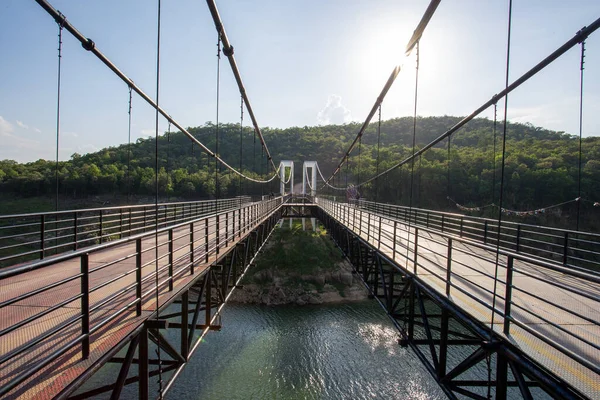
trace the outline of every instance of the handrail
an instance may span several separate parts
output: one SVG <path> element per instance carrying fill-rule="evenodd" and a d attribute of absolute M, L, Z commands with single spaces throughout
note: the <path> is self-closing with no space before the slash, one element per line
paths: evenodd
<path fill-rule="evenodd" d="M 158 203 L 158 209 L 156 204 L 149 204 L 60 211 L 41 213 L 20 214 L 0 216 L 0 267 L 23 262 L 30 262 L 36 258 L 41 259 L 68 251 L 75 251 L 81 247 L 90 247 L 102 242 L 137 234 L 152 229 L 157 223 L 161 226 L 189 220 L 220 211 L 229 210 L 240 207 L 244 204 L 252 204 L 252 199 L 248 196 L 239 196 L 234 198 L 185 202 Z"/>
<path fill-rule="evenodd" d="M 364 204 L 370 205 L 368 204 L 384 205 L 388 207 L 406 210 L 419 211 L 432 213 L 460 218 L 468 218 L 472 220 L 476 220 L 491 223 L 497 223 L 497 219 L 473 216 L 457 213 L 411 207 L 387 203 L 379 203 L 360 199 L 358 202 L 360 207 Z M 502 224 L 513 225 L 520 225 L 524 227 L 555 230 L 563 232 L 586 235 L 597 237 L 600 241 L 600 233 L 597 233 L 559 228 L 550 227 L 542 225 L 536 225 L 511 221 L 502 221 Z"/>
<path fill-rule="evenodd" d="M 26 341 L 11 351 L 0 355 L 2 362 L 8 362 L 38 343 L 55 336 L 69 326 L 71 330 L 81 325 L 81 330 L 65 344 L 60 343 L 48 354 L 0 387 L 0 397 L 8 393 L 42 368 L 75 346 L 81 346 L 83 359 L 90 355 L 90 338 L 93 333 L 117 318 L 124 312 L 130 310 L 141 316 L 143 302 L 154 295 L 153 280 L 157 272 L 150 266 L 158 260 L 142 261 L 142 255 L 161 246 L 169 245 L 168 253 L 157 257 L 161 265 L 157 270 L 160 276 L 159 287 L 169 286 L 169 290 L 173 290 L 173 282 L 184 274 L 194 273 L 195 266 L 209 262 L 209 256 L 217 254 L 232 243 L 237 235 L 240 239 L 282 207 L 283 197 L 277 197 L 265 201 L 247 204 L 234 210 L 225 210 L 173 225 L 89 248 L 0 272 L 0 288 L 4 280 L 68 260 L 81 259 L 80 266 L 57 282 L 34 288 L 29 294 L 16 291 L 12 298 L 6 299 L 0 305 L 0 309 L 50 289 L 57 289 L 80 279 L 81 283 L 65 300 L 59 296 L 44 310 L 19 321 L 0 332 L 0 341 L 16 329 L 26 329 L 30 322 L 53 312 L 77 299 L 81 300 L 81 312 L 63 323 L 51 327 L 32 338 L 25 336 Z M 112 275 L 102 274 L 102 280 L 91 285 L 90 275 L 114 266 L 115 259 L 90 268 L 90 255 L 109 248 L 135 244 L 135 253 L 128 253 L 119 260 L 127 260 L 135 257 L 135 267 L 127 266 L 126 271 L 115 270 Z M 121 299 L 127 302 L 98 322 L 89 317 L 106 304 Z M 177 249 L 172 246 L 173 232 L 179 229 L 188 229 L 187 234 L 175 235 L 186 242 L 179 250 L 188 246 L 190 250 L 177 258 L 181 263 L 173 261 Z M 113 288 L 101 298 L 90 302 L 90 294 L 104 288 L 110 287 L 123 278 L 135 274 L 135 281 Z M 165 233 L 169 233 L 167 242 L 157 244 L 153 242 L 144 244 L 143 239 Z M 143 266 L 149 266 L 153 270 L 148 274 L 142 274 Z M 194 238 L 194 231 L 202 233 Z"/>
<path fill-rule="evenodd" d="M 459 236 L 475 237 L 485 243 L 495 243 L 499 237 L 501 248 L 516 250 L 520 254 L 526 254 L 543 259 L 556 261 L 560 259 L 565 267 L 580 269 L 583 272 L 600 272 L 600 253 L 596 249 L 600 248 L 600 234 L 589 232 L 579 231 L 507 221 L 502 221 L 498 230 L 498 221 L 486 218 L 470 216 L 433 210 L 421 209 L 384 203 L 378 203 L 361 200 L 357 205 L 362 209 L 393 219 L 406 222 L 410 221 L 411 225 L 430 228 L 435 226 L 437 231 L 459 233 Z"/>
<path fill-rule="evenodd" d="M 354 233 L 360 241 L 375 247 L 393 268 L 404 271 L 416 278 L 420 276 L 418 270 L 425 271 L 425 277 L 419 278 L 425 286 L 447 297 L 449 301 L 455 303 L 451 290 L 456 290 L 482 306 L 500 319 L 494 331 L 510 335 L 512 325 L 520 328 L 595 374 L 600 374 L 597 359 L 588 355 L 588 349 L 600 349 L 600 342 L 585 337 L 575 330 L 567 327 L 552 315 L 555 310 L 566 311 L 581 324 L 600 327 L 600 315 L 597 311 L 600 307 L 600 273 L 570 268 L 561 263 L 534 257 L 505 248 L 500 248 L 460 235 L 418 225 L 406 226 L 393 217 L 379 214 L 366 209 L 321 198 L 318 206 Z M 572 308 L 559 299 L 538 293 L 537 299 L 546 303 L 548 315 L 536 315 L 524 299 L 515 296 L 513 292 L 527 295 L 532 290 L 515 283 L 515 276 L 532 277 L 535 271 L 542 274 L 545 270 L 561 273 L 561 280 L 567 282 L 557 284 L 548 279 L 538 279 L 546 285 L 558 287 L 573 296 L 589 300 L 587 307 L 596 311 L 590 315 Z M 473 252 L 473 248 L 481 249 L 490 254 L 498 253 L 503 259 L 497 261 L 493 258 L 486 260 L 491 265 L 498 261 L 505 276 L 490 275 L 483 270 L 478 273 L 490 279 L 497 279 L 505 288 L 493 291 L 476 281 L 469 279 L 451 279 L 457 273 L 452 270 L 457 267 L 472 269 L 456 258 L 455 253 L 478 257 L 482 256 Z M 470 292 L 474 286 L 501 300 L 495 306 Z M 531 317 L 536 318 L 543 322 L 551 331 L 543 332 L 532 326 Z M 567 347 L 553 339 L 553 335 L 569 337 L 573 344 Z M 447 250 L 436 252 L 421 242 L 424 238 Z M 419 251 L 424 246 L 446 261 L 434 259 Z M 572 283 L 568 284 L 569 277 L 592 287 L 584 290 Z M 512 308 L 531 316 L 523 317 L 512 313 Z M 437 265 L 441 271 L 428 269 L 429 262 Z M 439 285 L 436 281 L 446 286 L 445 294 Z M 486 316 L 483 324 L 490 324 Z M 383 244 L 380 237 L 385 237 Z M 428 260 L 424 265 L 421 260 Z"/>
<path fill-rule="evenodd" d="M 0 215 L 0 219 L 15 218 L 22 218 L 39 216 L 44 215 L 71 214 L 75 212 L 90 212 L 126 209 L 145 208 L 155 208 L 156 204 L 154 203 L 145 203 L 147 204 L 126 205 L 103 207 L 90 208 L 74 209 L 55 211 L 42 212 L 18 214 L 6 214 Z M 239 200 L 244 200 L 244 202 L 250 202 L 252 201 L 250 196 L 238 196 L 234 198 L 227 198 L 215 200 L 201 200 L 177 202 L 164 202 L 158 203 L 158 207 L 197 204 L 213 204 L 216 202 L 223 202 Z"/>
<path fill-rule="evenodd" d="M 157 233 L 163 233 L 170 230 L 180 228 L 193 222 L 197 222 L 206 218 L 227 213 L 229 211 L 223 211 L 217 214 L 211 214 L 208 216 L 201 216 L 194 220 L 190 220 L 158 229 L 131 236 L 102 244 L 68 253 L 59 255 L 51 258 L 42 260 L 21 266 L 15 267 L 11 267 L 0 270 L 0 280 L 23 273 L 39 269 L 60 262 L 69 260 L 73 258 L 81 257 L 83 254 L 95 252 L 134 241 L 138 239 L 155 235 Z M 277 197 L 275 200 L 279 199 L 281 197 Z"/>

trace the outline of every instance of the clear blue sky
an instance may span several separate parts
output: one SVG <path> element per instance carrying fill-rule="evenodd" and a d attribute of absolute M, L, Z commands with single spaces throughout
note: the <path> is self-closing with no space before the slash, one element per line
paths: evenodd
<path fill-rule="evenodd" d="M 414 58 L 404 60 L 399 55 L 427 6 L 429 0 L 222 0 L 217 3 L 260 126 L 283 127 L 363 121 L 394 65 L 403 62 L 405 68 L 383 104 L 383 119 L 413 114 Z M 422 39 L 418 115 L 466 115 L 503 88 L 508 0 L 443 0 Z M 22 161 L 54 158 L 56 133 L 57 24 L 32 0 L 1 0 L 0 9 L 0 158 Z M 200 0 L 163 0 L 160 105 L 185 126 L 196 126 L 215 120 L 216 34 L 206 3 Z M 127 142 L 127 86 L 64 31 L 60 159 L 68 159 L 74 152 L 83 153 Z M 95 41 L 98 48 L 150 95 L 155 97 L 156 1 L 147 0 L 50 0 L 85 35 Z M 511 82 L 582 28 L 600 17 L 600 0 L 514 0 L 513 40 L 511 54 Z M 578 135 L 579 48 L 575 48 L 512 95 L 509 100 L 509 119 Z M 585 79 L 584 136 L 600 135 L 597 117 L 600 112 L 600 31 L 588 38 Z M 227 62 L 223 58 L 220 120 L 226 122 L 239 122 L 239 94 Z M 154 113 L 139 97 L 133 97 L 133 139 L 154 134 Z M 163 119 L 160 130 L 167 127 Z M 492 118 L 490 110 L 483 115 Z"/>

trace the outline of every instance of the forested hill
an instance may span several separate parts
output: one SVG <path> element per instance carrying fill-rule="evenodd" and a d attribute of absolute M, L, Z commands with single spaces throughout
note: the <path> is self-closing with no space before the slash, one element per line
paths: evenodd
<path fill-rule="evenodd" d="M 416 162 L 413 201 L 423 207 L 448 208 L 448 197 L 463 205 L 472 206 L 497 202 L 500 174 L 502 124 L 498 124 L 495 164 L 493 155 L 494 143 L 493 122 L 487 119 L 475 119 L 452 136 L 449 159 L 446 139 Z M 534 209 L 575 199 L 578 192 L 579 138 L 564 133 L 551 131 L 528 124 L 510 123 L 507 128 L 507 152 L 505 172 L 505 206 L 514 210 Z M 154 194 L 154 139 L 150 138 L 84 155 L 74 154 L 70 160 L 59 163 L 59 188 L 61 195 L 78 197 L 101 194 Z M 301 163 L 305 160 L 316 160 L 324 174 L 329 175 L 360 128 L 360 124 L 352 124 L 280 129 L 264 128 L 263 133 L 274 160 L 292 160 L 297 163 L 296 177 L 301 180 Z M 182 198 L 206 198 L 214 194 L 214 160 L 209 160 L 181 131 L 159 136 L 160 194 Z M 23 196 L 51 195 L 55 193 L 55 162 L 41 160 L 24 164 L 5 160 L 0 162 L 0 179 L 2 192 Z M 242 154 L 242 168 L 249 174 L 263 174 L 266 167 L 260 144 L 249 127 L 244 128 L 240 146 L 240 124 L 220 124 L 220 153 L 225 160 L 237 169 L 240 165 L 240 150 Z M 406 117 L 384 121 L 381 126 L 380 171 L 409 156 L 412 142 L 413 119 Z M 337 182 L 341 187 L 347 183 L 362 181 L 376 174 L 377 124 L 370 124 L 364 135 L 358 156 L 358 145 L 351 158 L 349 170 L 344 169 Z M 595 202 L 593 195 L 600 194 L 600 138 L 592 137 L 583 139 L 582 154 L 582 198 Z M 410 164 L 379 180 L 379 200 L 407 204 L 410 185 Z M 441 135 L 461 118 L 445 116 L 421 118 L 417 120 L 417 144 L 421 146 Z M 188 130 L 211 150 L 215 148 L 215 125 L 209 124 Z M 220 176 L 221 196 L 237 195 L 239 188 L 238 178 L 224 171 Z M 375 198 L 375 186 L 363 187 L 363 196 Z M 242 191 L 265 190 L 251 185 L 245 185 Z M 495 181 L 496 195 L 491 192 Z M 130 166 L 128 184 L 127 177 L 128 162 Z M 277 190 L 271 185 L 269 190 Z"/>

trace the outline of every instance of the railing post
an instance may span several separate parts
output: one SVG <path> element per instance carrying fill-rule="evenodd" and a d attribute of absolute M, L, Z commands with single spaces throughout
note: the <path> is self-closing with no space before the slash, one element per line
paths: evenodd
<path fill-rule="evenodd" d="M 73 232 L 73 249 L 74 251 L 78 249 L 78 213 L 76 212 L 75 211 L 73 217 L 74 221 Z"/>
<path fill-rule="evenodd" d="M 452 238 L 448 238 L 447 259 L 446 283 L 446 295 L 448 296 L 450 295 L 451 285 L 451 276 L 452 254 L 452 249 L 453 243 Z"/>
<path fill-rule="evenodd" d="M 509 335 L 510 329 L 511 306 L 512 300 L 512 291 L 513 271 L 514 259 L 512 256 L 508 256 L 507 265 L 507 272 L 505 290 L 505 302 L 504 319 L 504 323 L 503 330 L 504 334 Z"/>
<path fill-rule="evenodd" d="M 517 227 L 516 244 L 516 252 L 519 252 L 520 248 L 521 229 L 521 227 L 520 223 Z"/>
<path fill-rule="evenodd" d="M 211 291 L 212 287 L 212 280 L 213 274 L 212 267 L 209 268 L 206 274 L 205 300 L 205 326 L 210 328 L 211 319 L 212 315 L 211 309 L 212 305 L 211 303 L 212 295 Z"/>
<path fill-rule="evenodd" d="M 189 247 L 190 255 L 190 273 L 194 275 L 194 265 L 195 261 L 194 252 L 194 225 L 192 221 L 189 225 L 190 229 L 190 243 Z"/>
<path fill-rule="evenodd" d="M 119 239 L 122 239 L 123 237 L 123 211 L 121 207 L 119 210 L 120 215 L 119 228 Z"/>
<path fill-rule="evenodd" d="M 168 249 L 169 255 L 168 260 L 169 266 L 168 270 L 169 276 L 169 291 L 173 291 L 173 267 L 174 255 L 173 248 L 174 250 L 173 241 L 173 229 L 169 229 L 168 234 Z"/>
<path fill-rule="evenodd" d="M 418 252 L 418 229 L 419 228 L 415 227 L 414 242 L 414 249 L 413 266 L 414 270 L 413 271 L 416 277 L 417 273 Z M 409 238 L 410 236 L 410 227 L 409 229 Z M 409 246 L 410 242 L 406 244 Z"/>
<path fill-rule="evenodd" d="M 45 214 L 41 214 L 40 231 L 40 259 L 44 259 L 45 239 Z"/>
<path fill-rule="evenodd" d="M 220 226 L 219 221 L 220 217 L 217 213 L 215 217 L 216 219 L 216 252 L 217 256 L 219 254 L 220 236 Z"/>
<path fill-rule="evenodd" d="M 136 298 L 139 300 L 136 304 L 136 315 L 140 316 L 142 312 L 142 238 L 138 238 L 136 241 Z"/>
<path fill-rule="evenodd" d="M 362 220 L 363 222 L 362 214 L 362 210 L 359 210 L 359 222 L 360 220 L 359 227 L 359 233 L 358 231 L 359 237 L 362 233 Z"/>
<path fill-rule="evenodd" d="M 484 236 L 483 241 L 485 245 L 487 243 L 488 229 L 488 222 L 487 219 L 484 223 Z"/>
<path fill-rule="evenodd" d="M 371 222 L 370 224 L 371 218 L 371 213 L 369 213 L 368 216 L 367 233 L 367 242 L 370 241 L 370 230 Z"/>
<path fill-rule="evenodd" d="M 460 222 L 460 232 L 459 236 L 462 237 L 463 235 L 464 218 L 465 217 L 461 217 Z"/>
<path fill-rule="evenodd" d="M 232 241 L 235 241 L 236 233 L 236 225 L 235 227 L 236 221 L 236 209 L 232 210 Z"/>
<path fill-rule="evenodd" d="M 229 214 L 229 212 L 226 212 L 225 217 L 225 247 L 229 246 L 228 245 L 228 240 L 229 242 L 228 236 Z"/>
<path fill-rule="evenodd" d="M 100 244 L 102 244 L 103 240 L 103 212 L 104 211 L 100 210 L 99 221 L 99 234 Z"/>
<path fill-rule="evenodd" d="M 205 262 L 208 263 L 209 261 L 209 226 L 208 221 L 209 217 L 207 215 L 204 220 L 205 222 Z"/>
<path fill-rule="evenodd" d="M 393 231 L 393 246 L 392 250 L 393 250 L 392 260 L 395 261 L 396 253 L 396 249 L 397 235 L 396 237 L 397 231 L 397 222 L 398 221 L 394 220 Z"/>
<path fill-rule="evenodd" d="M 378 235 L 378 239 L 377 248 L 380 249 L 381 241 L 381 232 L 382 222 L 382 218 L 383 217 L 379 216 L 379 224 Z"/>
<path fill-rule="evenodd" d="M 138 347 L 138 352 L 139 364 L 138 368 L 139 370 L 138 399 L 146 399 L 150 398 L 149 394 L 149 349 L 148 330 L 145 326 L 140 333 L 140 339 Z"/>
<path fill-rule="evenodd" d="M 568 260 L 568 247 L 569 235 L 568 231 L 564 233 L 564 237 L 563 256 L 563 265 L 565 265 L 566 267 Z"/>
<path fill-rule="evenodd" d="M 89 253 L 82 254 L 80 267 L 81 273 L 81 302 L 82 324 L 82 358 L 86 360 L 89 356 L 90 348 L 90 340 L 89 335 L 90 331 L 89 300 Z"/>

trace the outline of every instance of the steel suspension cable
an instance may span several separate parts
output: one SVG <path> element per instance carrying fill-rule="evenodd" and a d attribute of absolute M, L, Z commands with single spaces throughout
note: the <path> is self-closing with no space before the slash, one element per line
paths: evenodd
<path fill-rule="evenodd" d="M 450 171 L 451 151 L 451 135 L 449 135 L 447 139 L 447 198 L 450 199 L 453 197 L 451 193 Z"/>
<path fill-rule="evenodd" d="M 362 136 L 359 140 L 358 153 L 358 168 L 357 179 L 357 183 L 361 182 L 360 181 L 361 167 L 361 152 Z"/>
<path fill-rule="evenodd" d="M 344 156 L 330 177 L 325 182 L 329 182 L 341 169 L 345 161 L 349 161 L 348 157 L 362 136 L 365 130 L 368 126 L 375 113 L 383 101 L 394 82 L 401 71 L 402 65 L 396 65 L 392 71 L 368 115 L 355 138 L 347 150 Z M 441 0 L 431 0 L 417 27 L 408 42 L 405 49 L 404 56 L 408 58 L 415 46 L 422 36 L 425 29 L 436 10 Z"/>
<path fill-rule="evenodd" d="M 61 87 L 61 71 L 62 49 L 62 34 L 66 17 L 59 12 L 60 20 L 56 21 L 59 27 L 58 36 L 58 57 L 57 80 L 57 98 L 56 121 L 56 154 L 55 177 L 56 190 L 55 209 L 57 212 L 59 208 L 59 149 L 60 127 L 60 113 Z"/>
<path fill-rule="evenodd" d="M 377 149 L 376 170 L 376 175 L 379 175 L 380 153 L 380 145 L 381 123 L 381 103 L 378 108 L 378 116 L 377 137 Z M 378 180 L 379 179 L 376 179 L 375 184 L 375 202 L 378 202 L 379 193 Z"/>
<path fill-rule="evenodd" d="M 155 247 L 155 292 L 156 302 L 155 309 L 157 326 L 159 326 L 159 262 L 159 229 L 158 216 L 159 208 L 158 204 L 159 200 L 159 148 L 158 144 L 159 130 L 159 100 L 160 78 L 160 50 L 161 28 L 161 0 L 157 0 L 157 17 L 156 74 L 156 96 L 155 123 Z M 157 337 L 158 376 L 158 389 L 159 399 L 163 399 L 162 365 L 161 358 L 161 346 L 160 333 Z"/>
<path fill-rule="evenodd" d="M 600 28 L 600 17 L 579 31 L 575 35 L 556 50 L 502 90 L 474 111 L 436 138 L 415 153 L 415 157 L 420 155 L 427 151 L 440 142 L 457 131 L 488 108 L 523 84 L 565 53 Z M 359 186 L 367 184 L 379 177 L 384 175 L 410 162 L 412 155 L 386 169 L 379 174 L 359 184 Z"/>
<path fill-rule="evenodd" d="M 495 201 L 496 189 L 496 152 L 497 130 L 497 101 L 494 105 L 494 110 L 493 133 L 493 172 L 492 193 L 491 204 L 493 205 Z"/>
<path fill-rule="evenodd" d="M 168 122 L 167 137 L 167 164 L 166 169 L 167 179 L 167 183 L 170 176 L 170 147 L 171 137 L 170 139 L 171 133 L 171 124 L 172 123 Z"/>
<path fill-rule="evenodd" d="M 275 172 L 271 180 L 260 180 L 252 178 L 242 173 L 230 165 L 218 156 L 197 139 L 182 125 L 173 118 L 142 90 L 101 52 L 97 48 L 95 42 L 91 39 L 86 37 L 81 33 L 59 12 L 46 0 L 35 0 L 43 9 L 59 23 L 63 21 L 64 28 L 73 35 L 75 39 L 79 41 L 84 49 L 92 53 L 125 83 L 129 86 L 144 100 L 153 108 L 157 110 L 166 120 L 170 122 L 193 142 L 197 145 L 210 157 L 216 158 L 220 163 L 232 172 L 243 177 L 244 179 L 258 183 L 267 183 L 278 176 Z"/>
<path fill-rule="evenodd" d="M 502 138 L 502 158 L 500 182 L 499 205 L 500 209 L 498 213 L 496 246 L 495 267 L 493 292 L 492 307 L 492 314 L 490 332 L 490 341 L 491 341 L 494 328 L 496 311 L 495 310 L 497 299 L 497 287 L 499 263 L 500 238 L 501 230 L 503 199 L 504 199 L 505 168 L 507 129 L 508 93 L 504 97 L 503 135 Z M 510 63 L 511 30 L 512 24 L 512 0 L 508 0 L 509 5 L 508 16 L 507 43 L 505 77 L 505 92 L 509 85 Z"/>
<path fill-rule="evenodd" d="M 583 118 L 583 101 L 584 79 L 584 69 L 585 47 L 585 39 L 581 43 L 580 71 L 580 82 L 579 105 L 579 147 L 578 170 L 578 185 L 577 208 L 577 213 L 576 230 L 579 231 L 580 223 L 581 197 L 581 181 L 582 159 L 582 134 L 583 126 L 582 128 Z"/>
<path fill-rule="evenodd" d="M 216 29 L 223 44 L 223 53 L 227 57 L 241 95 L 244 99 L 247 111 L 253 124 L 255 131 L 258 135 L 259 139 L 267 157 L 267 161 L 272 165 L 273 171 L 277 172 L 278 168 L 273 161 L 255 116 L 246 92 L 234 55 L 234 49 L 229 40 L 226 33 L 220 16 L 214 0 L 207 0 L 207 4 L 211 13 Z"/>
<path fill-rule="evenodd" d="M 127 160 L 127 197 L 128 205 L 130 200 L 131 194 L 131 179 L 130 174 L 131 152 L 131 137 L 132 115 L 132 89 L 129 85 L 129 91 L 128 114 L 128 144 L 127 151 L 128 155 Z"/>
<path fill-rule="evenodd" d="M 242 167 L 243 163 L 242 164 L 243 154 L 243 130 L 244 108 L 244 100 L 243 96 L 239 96 L 241 97 L 240 112 L 240 148 L 239 155 L 240 163 L 239 168 L 240 172 L 242 171 Z M 239 195 L 242 195 L 242 179 L 243 178 L 239 177 Z"/>
<path fill-rule="evenodd" d="M 219 33 L 217 43 L 217 59 L 216 82 L 216 118 L 215 141 L 215 154 L 219 155 L 219 108 L 220 86 L 220 70 L 221 48 L 221 36 Z M 218 200 L 220 196 L 219 177 L 219 164 L 215 158 L 215 209 L 218 214 Z"/>
<path fill-rule="evenodd" d="M 416 61 L 415 84 L 414 101 L 413 124 L 412 153 L 413 156 L 411 164 L 411 178 L 410 183 L 409 206 L 409 213 L 407 235 L 407 259 L 409 258 L 410 246 L 411 225 L 412 211 L 413 200 L 414 168 L 414 156 L 416 144 L 416 133 L 417 117 L 418 95 L 419 58 L 419 51 L 420 43 L 419 40 L 416 44 Z M 416 272 L 417 265 L 414 265 L 415 270 Z M 415 238 L 413 243 L 416 243 L 416 236 Z M 418 251 L 415 247 L 414 252 Z"/>
<path fill-rule="evenodd" d="M 346 188 L 338 187 L 335 186 L 328 183 L 325 183 L 325 185 L 334 190 L 346 190 Z M 318 164 L 317 165 L 317 170 L 322 180 L 325 181 L 324 175 L 322 173 Z M 335 179 L 338 179 L 337 175 Z"/>

